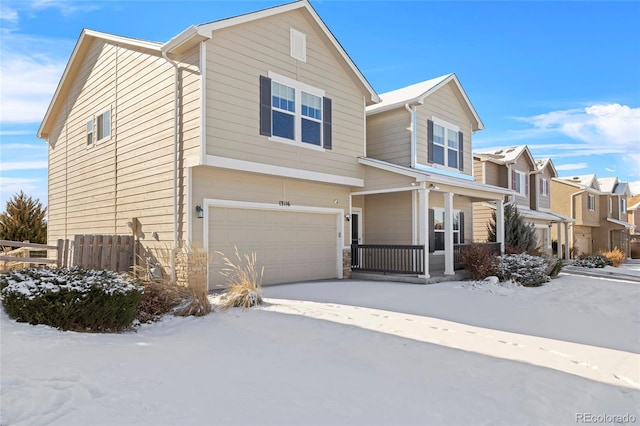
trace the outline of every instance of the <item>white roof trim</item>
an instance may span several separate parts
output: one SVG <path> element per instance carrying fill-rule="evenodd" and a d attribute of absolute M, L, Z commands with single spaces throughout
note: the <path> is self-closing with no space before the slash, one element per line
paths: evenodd
<path fill-rule="evenodd" d="M 198 26 L 198 33 L 206 37 L 211 37 L 214 31 L 236 25 L 245 23 L 302 8 L 306 9 L 313 18 L 354 73 L 369 92 L 371 102 L 376 103 L 381 101 L 378 95 L 335 37 L 334 36 L 311 5 L 308 0 L 298 1 L 254 12 L 247 13 L 239 16 L 223 19 Z"/>
<path fill-rule="evenodd" d="M 626 228 L 635 228 L 635 225 L 627 222 L 612 218 L 607 218 L 607 221 L 611 222 L 618 225 L 623 226 Z"/>
<path fill-rule="evenodd" d="M 37 133 L 37 138 L 46 139 L 49 135 L 43 133 L 45 124 L 49 120 L 52 108 L 56 103 L 62 89 L 78 53 L 80 49 L 84 44 L 86 38 L 101 39 L 116 44 L 122 44 L 134 47 L 146 49 L 161 53 L 161 43 L 147 41 L 125 37 L 115 35 L 87 29 L 83 29 L 68 61 L 62 76 L 59 81 L 51 101 L 48 107 Z"/>
<path fill-rule="evenodd" d="M 387 104 L 384 103 L 384 94 L 379 95 L 382 100 L 380 105 L 373 105 L 367 108 L 367 115 L 372 115 L 400 107 L 409 104 L 417 103 L 422 104 L 424 99 L 451 81 L 453 81 L 461 94 L 470 112 L 478 123 L 477 130 L 484 130 L 484 125 L 468 97 L 455 73 L 452 73 L 444 76 L 434 78 L 435 81 L 433 86 L 425 87 L 426 90 L 419 92 L 415 92 L 404 97 L 399 98 Z M 397 90 L 386 92 L 389 94 Z M 421 82 L 414 85 L 419 86 Z M 397 89 L 398 92 L 403 89 Z"/>
<path fill-rule="evenodd" d="M 414 178 L 416 179 L 416 182 L 431 182 L 437 184 L 444 184 L 469 189 L 474 189 L 491 193 L 503 195 L 512 195 L 516 193 L 512 190 L 455 177 L 448 176 L 435 173 L 431 173 L 371 158 L 363 157 L 358 157 L 359 163 L 368 166 Z"/>

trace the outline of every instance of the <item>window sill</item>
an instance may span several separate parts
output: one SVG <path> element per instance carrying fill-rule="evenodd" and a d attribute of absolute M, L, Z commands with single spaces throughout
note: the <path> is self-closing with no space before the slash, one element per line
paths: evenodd
<path fill-rule="evenodd" d="M 309 143 L 301 142 L 280 137 L 276 136 L 272 136 L 268 138 L 269 141 L 274 142 L 280 143 L 292 146 L 300 147 L 309 149 L 317 151 L 325 152 L 326 151 L 322 146 L 314 145 Z"/>

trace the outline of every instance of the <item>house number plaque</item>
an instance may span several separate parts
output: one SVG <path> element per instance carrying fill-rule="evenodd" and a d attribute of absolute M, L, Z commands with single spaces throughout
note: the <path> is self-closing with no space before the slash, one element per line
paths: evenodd
<path fill-rule="evenodd" d="M 287 207 L 291 206 L 291 205 L 290 201 L 279 201 L 279 205 L 282 206 L 287 206 Z"/>

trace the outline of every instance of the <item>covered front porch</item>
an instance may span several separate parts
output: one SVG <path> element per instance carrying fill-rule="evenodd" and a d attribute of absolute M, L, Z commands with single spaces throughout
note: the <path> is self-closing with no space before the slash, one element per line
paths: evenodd
<path fill-rule="evenodd" d="M 510 190 L 482 184 L 469 179 L 410 168 L 372 159 L 361 159 L 361 163 L 367 165 L 365 186 L 351 193 L 351 259 L 352 271 L 414 277 L 429 283 L 434 276 L 453 277 L 461 268 L 458 257 L 460 249 L 473 240 L 473 203 L 492 202 L 497 206 L 498 241 L 489 246 L 496 253 L 504 253 L 503 204 L 504 196 L 510 194 Z"/>

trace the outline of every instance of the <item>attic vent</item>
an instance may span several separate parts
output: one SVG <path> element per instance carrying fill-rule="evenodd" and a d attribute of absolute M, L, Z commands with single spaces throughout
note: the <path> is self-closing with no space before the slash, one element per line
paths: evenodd
<path fill-rule="evenodd" d="M 510 152 L 512 152 L 516 149 L 515 148 L 511 148 L 507 150 L 508 154 Z"/>
<path fill-rule="evenodd" d="M 306 35 L 303 33 L 292 28 L 290 30 L 290 54 L 293 58 L 301 61 L 306 62 Z"/>
<path fill-rule="evenodd" d="M 502 154 L 503 150 L 499 150 L 494 153 L 496 154 Z"/>
<path fill-rule="evenodd" d="M 580 180 L 580 178 L 576 176 L 576 177 L 571 178 L 574 180 Z"/>

